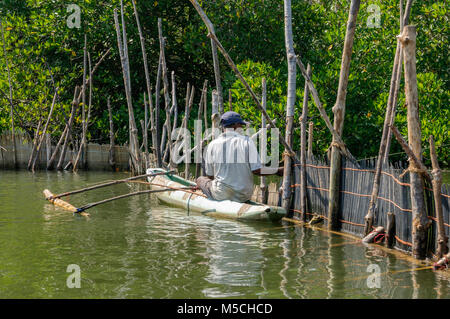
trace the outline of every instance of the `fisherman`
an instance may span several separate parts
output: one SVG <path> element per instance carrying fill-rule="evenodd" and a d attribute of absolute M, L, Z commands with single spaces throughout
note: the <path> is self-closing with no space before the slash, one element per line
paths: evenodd
<path fill-rule="evenodd" d="M 196 181 L 197 185 L 209 199 L 210 198 L 217 200 L 230 200 L 240 202 L 245 202 L 251 199 L 253 191 L 253 175 L 261 176 L 272 175 L 277 175 L 282 176 L 283 172 L 283 167 L 271 168 L 262 166 L 257 149 L 251 138 L 243 134 L 243 129 L 247 124 L 237 112 L 229 111 L 222 115 L 220 122 L 223 132 L 209 144 L 205 152 L 204 160 L 206 176 L 199 176 Z"/>

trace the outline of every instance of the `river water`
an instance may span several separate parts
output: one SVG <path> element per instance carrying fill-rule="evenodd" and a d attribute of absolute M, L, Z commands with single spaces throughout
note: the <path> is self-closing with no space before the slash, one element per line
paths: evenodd
<path fill-rule="evenodd" d="M 285 223 L 257 222 L 250 223 L 216 219 L 199 215 L 189 215 L 182 210 L 159 205 L 155 197 L 146 195 L 127 198 L 92 208 L 88 219 L 55 207 L 44 200 L 42 190 L 48 187 L 54 194 L 91 185 L 101 181 L 128 177 L 125 173 L 92 172 L 86 173 L 50 172 L 0 171 L 0 298 L 285 298 L 450 298 L 450 276 L 420 266 L 398 256 L 371 246 L 366 246 L 351 238 L 314 229 L 300 227 Z M 67 197 L 67 201 L 77 206 L 139 189 L 142 185 L 122 184 Z M 80 267 L 80 288 L 73 288 L 75 271 L 70 267 Z M 377 271 L 381 274 L 375 277 L 373 271 Z"/>

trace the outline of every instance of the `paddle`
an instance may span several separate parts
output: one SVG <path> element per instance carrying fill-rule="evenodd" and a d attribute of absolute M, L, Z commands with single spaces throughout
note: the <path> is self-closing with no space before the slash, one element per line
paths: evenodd
<path fill-rule="evenodd" d="M 162 172 L 150 174 L 145 174 L 132 177 L 128 178 L 104 183 L 81 189 L 63 193 L 56 195 L 51 195 L 50 197 L 46 196 L 47 201 L 48 200 L 53 199 L 57 199 L 62 197 L 83 192 L 100 188 L 127 182 L 130 181 L 145 177 L 150 177 L 154 176 L 170 174 L 175 173 L 175 171 L 168 171 L 166 172 Z"/>

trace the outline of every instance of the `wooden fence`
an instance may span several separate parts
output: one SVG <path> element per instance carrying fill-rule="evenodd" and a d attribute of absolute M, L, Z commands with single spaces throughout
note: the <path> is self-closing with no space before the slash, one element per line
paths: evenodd
<path fill-rule="evenodd" d="M 409 172 L 400 177 L 406 166 L 400 162 L 383 166 L 380 184 L 380 190 L 376 204 L 376 213 L 373 226 L 383 226 L 387 229 L 387 212 L 395 213 L 395 238 L 394 247 L 404 251 L 410 251 L 412 239 L 411 234 L 412 216 L 409 177 Z M 375 160 L 360 162 L 358 167 L 350 161 L 343 159 L 342 165 L 339 213 L 338 217 L 341 231 L 363 237 L 364 233 L 364 219 L 368 210 L 375 172 Z M 307 186 L 307 209 L 306 214 L 307 218 L 317 213 L 327 221 L 330 166 L 326 159 L 308 159 L 306 164 Z M 427 214 L 432 223 L 428 235 L 428 251 L 435 251 L 437 243 L 437 228 L 433 196 L 431 185 L 425 184 L 425 198 Z M 450 186 L 443 184 L 441 191 L 445 228 L 447 237 L 450 232 Z M 269 187 L 269 204 L 279 204 L 279 186 L 272 183 Z M 299 207 L 293 207 L 293 212 L 299 212 Z M 292 187 L 299 187 L 297 184 Z"/>

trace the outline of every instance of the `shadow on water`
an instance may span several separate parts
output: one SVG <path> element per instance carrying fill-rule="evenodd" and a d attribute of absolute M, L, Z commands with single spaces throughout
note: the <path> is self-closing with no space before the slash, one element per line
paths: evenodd
<path fill-rule="evenodd" d="M 155 197 L 143 196 L 129 198 L 98 206 L 91 210 L 91 218 L 82 218 L 52 206 L 43 199 L 42 190 L 47 188 L 56 193 L 79 188 L 105 180 L 124 178 L 127 174 L 109 173 L 70 173 L 40 172 L 33 175 L 26 171 L 10 172 L 1 171 L 0 176 L 0 241 L 2 245 L 0 252 L 0 298 L 450 298 L 450 283 L 448 276 L 428 270 L 409 270 L 418 267 L 405 260 L 376 248 L 364 245 L 350 238 L 284 223 L 242 222 L 215 219 L 200 215 L 187 215 L 185 211 L 159 205 Z M 144 186 L 135 184 L 125 184 L 70 196 L 67 200 L 76 206 L 136 190 Z M 79 265 L 81 272 L 81 288 L 67 288 L 68 275 L 67 267 L 71 264 Z M 380 271 L 379 286 L 372 287 L 376 281 L 368 281 L 370 264 Z"/>

